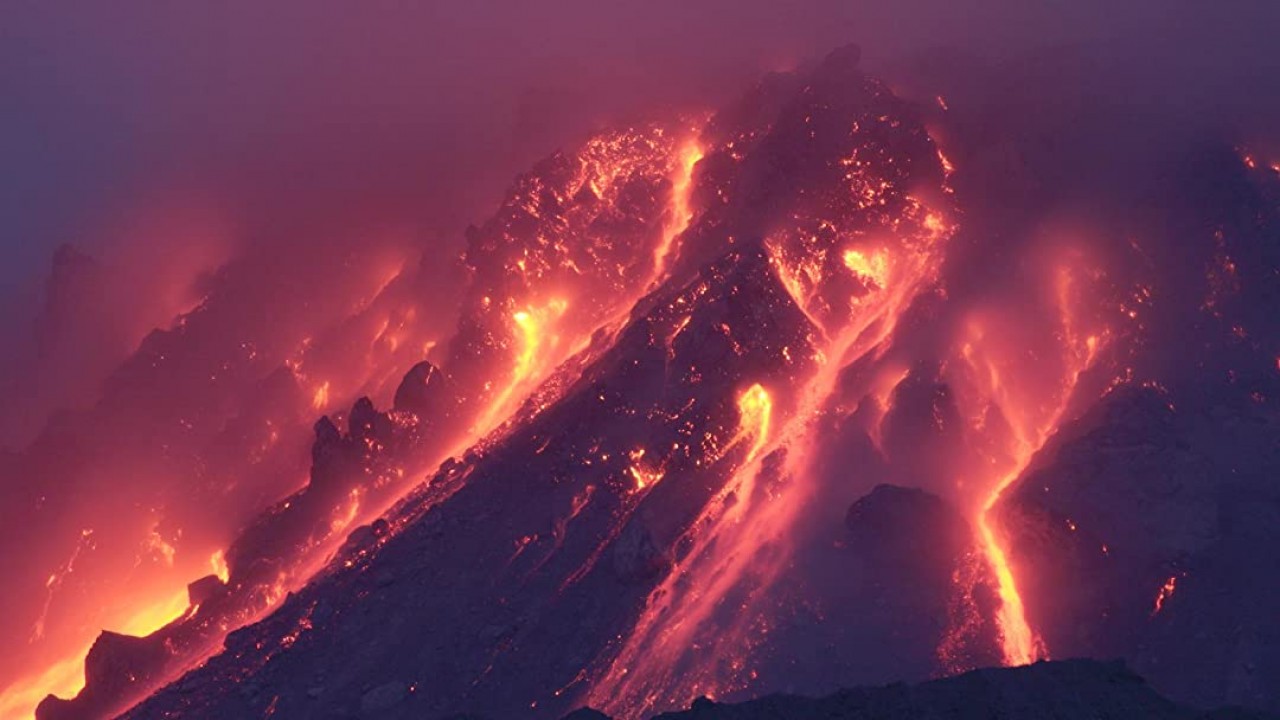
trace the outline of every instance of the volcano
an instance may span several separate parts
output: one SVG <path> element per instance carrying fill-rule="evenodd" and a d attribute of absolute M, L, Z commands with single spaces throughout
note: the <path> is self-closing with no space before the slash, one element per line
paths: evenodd
<path fill-rule="evenodd" d="M 32 477 L 75 474 L 52 448 L 93 436 L 83 458 L 130 458 L 157 445 L 98 431 L 118 406 L 165 419 L 164 463 L 182 471 L 215 512 L 228 491 L 263 499 L 256 514 L 228 519 L 235 532 L 145 633 L 102 632 L 87 653 L 84 689 L 40 701 L 36 718 L 562 717 L 585 706 L 622 719 L 689 708 L 693 717 L 736 717 L 726 705 L 774 693 L 826 696 L 845 687 L 960 676 L 911 690 L 940 704 L 983 701 L 990 677 L 1053 705 L 1056 691 L 1171 717 L 1227 704 L 1280 712 L 1280 621 L 1272 600 L 1280 563 L 1280 411 L 1280 172 L 1230 142 L 1189 145 L 1135 207 L 1122 192 L 1100 200 L 1092 225 L 1055 225 L 1044 218 L 1071 185 L 1045 166 L 1043 145 L 994 120 L 957 117 L 944 100 L 911 101 L 862 71 L 853 45 L 791 72 L 770 75 L 727 105 L 604 130 L 518 176 L 489 220 L 468 229 L 456 323 L 438 340 L 440 309 L 422 303 L 429 254 L 362 283 L 338 321 L 265 318 L 293 329 L 274 346 L 212 347 L 213 326 L 233 310 L 234 270 L 172 328 L 154 332 L 115 374 L 99 408 L 54 426 L 14 461 Z M 45 617 L 105 531 L 84 529 L 46 583 Z M 147 410 L 139 400 L 185 385 L 212 355 L 225 379 L 206 395 Z M 820 702 L 791 699 L 795 718 L 910 702 L 848 692 Z M 159 558 L 210 546 L 158 525 L 146 529 Z M 1153 689 L 1117 667 L 1037 662 L 1070 657 L 1123 658 Z M 14 507 L 46 506 L 32 484 Z M 127 579 L 104 570 L 103 586 L 122 587 Z M 1025 669 L 962 674 L 1001 664 Z"/>

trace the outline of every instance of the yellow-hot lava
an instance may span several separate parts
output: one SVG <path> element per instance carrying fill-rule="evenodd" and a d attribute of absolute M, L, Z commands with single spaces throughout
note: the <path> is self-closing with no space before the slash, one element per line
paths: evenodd
<path fill-rule="evenodd" d="M 847 314 L 828 313 L 826 326 L 818 322 L 819 291 L 826 281 L 821 264 L 803 255 L 787 256 L 784 241 L 766 244 L 777 278 L 796 306 L 821 332 L 823 343 L 813 349 L 817 365 L 791 396 L 784 415 L 764 385 L 753 384 L 738 395 L 739 427 L 733 446 L 751 443 L 723 487 L 705 504 L 699 517 L 690 526 L 691 549 L 652 594 L 634 629 L 588 692 L 587 703 L 627 718 L 681 704 L 696 695 L 712 696 L 743 687 L 751 678 L 746 656 L 761 628 L 755 621 L 768 612 L 769 590 L 787 566 L 796 526 L 817 495 L 811 464 L 817 456 L 817 422 L 832 409 L 844 369 L 861 359 L 873 359 L 884 351 L 901 316 L 917 294 L 932 284 L 941 266 L 942 239 L 921 222 L 890 258 L 887 248 L 864 258 L 877 286 Z M 781 450 L 781 468 L 764 471 L 764 460 Z M 726 620 L 726 597 L 744 596 Z M 782 480 L 765 481 L 777 470 Z"/>
<path fill-rule="evenodd" d="M 996 578 L 1000 604 L 996 618 L 1001 634 L 1002 653 L 1006 664 L 1012 666 L 1027 665 L 1045 656 L 1043 644 L 1033 632 L 1026 618 L 1025 608 L 1007 557 L 1001 543 L 997 539 L 988 516 L 991 509 L 999 500 L 1003 492 L 1019 475 L 1014 473 L 1003 478 L 994 492 L 990 494 L 978 518 L 978 525 L 982 549 Z"/>
<path fill-rule="evenodd" d="M 740 395 L 738 402 L 740 421 L 740 438 L 752 438 L 752 444 L 745 462 L 749 463 L 757 457 L 768 439 L 773 405 L 771 397 L 762 385 L 755 383 Z"/>
<path fill-rule="evenodd" d="M 37 675 L 22 679 L 0 690 L 0 718 L 32 718 L 37 705 L 47 694 L 54 694 L 60 697 L 72 697 L 79 693 L 85 684 L 84 660 L 89 648 L 83 648 L 83 652 L 70 655 L 44 669 Z"/>
<path fill-rule="evenodd" d="M 632 451 L 628 455 L 632 462 L 628 469 L 629 473 L 635 481 L 637 490 L 643 490 L 650 489 L 665 477 L 665 469 L 661 467 L 654 469 L 646 468 L 643 458 L 647 455 L 645 449 L 640 448 Z"/>
<path fill-rule="evenodd" d="M 554 363 L 553 346 L 558 344 L 558 322 L 569 308 L 566 300 L 557 298 L 541 306 L 535 307 L 531 306 L 515 312 L 511 315 L 513 338 L 516 348 L 513 366 L 507 380 L 482 411 L 473 427 L 473 432 L 479 436 L 485 435 L 513 412 L 526 394 L 533 389 Z"/>
<path fill-rule="evenodd" d="M 1022 475 L 1033 457 L 1058 428 L 1074 396 L 1082 374 L 1094 365 L 1107 334 L 1086 334 L 1081 327 L 1079 275 L 1089 276 L 1078 253 L 1072 252 L 1051 267 L 1053 295 L 1049 300 L 1058 314 L 1058 332 L 1052 334 L 1058 364 L 1042 363 L 1033 370 L 1022 361 L 1016 349 L 1021 340 L 1003 336 L 1004 332 L 1027 332 L 1013 320 L 1006 320 L 1010 329 L 996 334 L 991 323 L 974 317 L 969 324 L 969 338 L 962 344 L 960 358 L 972 370 L 968 392 L 973 393 L 969 403 L 976 415 L 985 414 L 987 408 L 998 409 L 1008 426 L 1008 438 L 1004 441 L 1003 460 L 991 459 L 1006 468 L 989 487 L 977 511 L 975 521 L 980 548 L 995 579 L 1001 604 L 996 616 L 1004 662 L 1012 666 L 1025 665 L 1048 657 L 1048 650 L 1027 621 L 1025 606 L 1002 532 L 991 515 L 1008 488 Z M 978 420 L 975 425 L 985 428 L 985 420 Z M 1039 375 L 1047 369 L 1050 378 Z"/>
<path fill-rule="evenodd" d="M 144 637 L 153 633 L 182 616 L 189 608 L 188 591 L 185 587 L 150 605 L 137 611 L 123 623 L 119 625 L 118 632 L 128 635 Z"/>
<path fill-rule="evenodd" d="M 91 647 L 91 643 L 47 667 L 37 675 L 20 680 L 0 690 L 0 718 L 32 717 L 36 706 L 47 695 L 52 694 L 62 697 L 74 697 L 85 687 L 85 659 Z M 149 635 L 181 617 L 189 611 L 188 592 L 183 588 L 135 612 L 113 628 L 124 634 L 142 637 Z"/>
<path fill-rule="evenodd" d="M 843 252 L 842 258 L 845 266 L 864 283 L 875 288 L 883 288 L 885 285 L 888 267 L 887 254 L 882 251 L 876 251 L 868 254 L 856 249 L 848 249 Z"/>
<path fill-rule="evenodd" d="M 210 556 L 210 566 L 214 573 L 224 584 L 228 582 L 230 578 L 229 569 L 225 557 L 225 553 L 221 550 L 217 550 Z"/>

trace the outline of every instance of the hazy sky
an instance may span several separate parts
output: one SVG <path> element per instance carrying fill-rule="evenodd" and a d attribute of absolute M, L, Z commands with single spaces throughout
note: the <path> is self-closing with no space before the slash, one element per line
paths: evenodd
<path fill-rule="evenodd" d="M 1276 29 L 1280 29 L 1280 3 L 1161 1 L 908 0 L 904 2 L 712 0 L 509 2 L 339 2 L 332 0 L 182 4 L 122 0 L 113 3 L 9 2 L 0 37 L 0 298 L 7 326 L 29 316 L 53 247 L 67 240 L 100 253 L 160 204 L 191 203 L 229 214 L 246 233 L 236 243 L 268 242 L 260 228 L 280 215 L 309 215 L 318 223 L 335 210 L 406 223 L 430 237 L 448 237 L 491 202 L 514 169 L 604 117 L 660 100 L 679 102 L 710 92 L 731 92 L 760 68 L 784 67 L 848 41 L 860 42 L 871 65 L 943 44 L 984 56 L 1008 55 L 1065 44 L 1093 43 L 1109 61 L 1160 72 L 1197 109 L 1232 103 L 1222 87 L 1248 86 L 1277 95 Z M 168 233 L 131 242 L 181 243 Z"/>

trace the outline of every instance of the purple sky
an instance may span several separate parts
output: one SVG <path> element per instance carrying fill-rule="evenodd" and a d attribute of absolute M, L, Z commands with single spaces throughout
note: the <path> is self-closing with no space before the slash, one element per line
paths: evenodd
<path fill-rule="evenodd" d="M 869 66 L 891 67 L 900 59 L 944 45 L 990 59 L 1083 43 L 1104 74 L 1130 78 L 1141 91 L 1116 93 L 1126 103 L 1156 102 L 1191 115 L 1227 113 L 1265 125 L 1257 106 L 1280 98 L 1280 50 L 1273 49 L 1280 5 L 1268 0 L 1211 3 L 1180 0 L 1022 2 L 1018 0 L 908 0 L 904 2 L 711 0 L 640 2 L 372 2 L 354 6 L 334 0 L 218 3 L 203 7 L 123 0 L 110 3 L 21 2 L 7 6 L 0 41 L 0 254 L 0 332 L 32 318 L 53 247 L 68 240 L 108 259 L 122 241 L 145 249 L 184 241 L 170 234 L 142 237 L 134 231 L 160 203 L 188 203 L 227 215 L 234 246 L 273 241 L 269 230 L 299 216 L 323 224 L 340 207 L 341 223 L 392 222 L 415 228 L 426 242 L 458 243 L 460 228 L 490 205 L 514 170 L 597 122 L 662 102 L 683 103 L 732 90 L 761 68 L 784 67 L 850 41 L 862 43 Z"/>

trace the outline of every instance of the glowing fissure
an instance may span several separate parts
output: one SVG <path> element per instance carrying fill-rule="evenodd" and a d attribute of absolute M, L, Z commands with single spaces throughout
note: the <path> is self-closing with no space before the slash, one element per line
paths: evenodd
<path fill-rule="evenodd" d="M 514 312 L 511 317 L 514 339 L 517 346 L 512 371 L 502 388 L 485 406 L 472 428 L 472 436 L 481 438 L 512 414 L 531 389 L 545 379 L 560 354 L 555 352 L 560 339 L 555 329 L 569 306 L 566 300 L 554 299 L 544 305 Z"/>
<path fill-rule="evenodd" d="M 1058 429 L 1075 394 L 1081 375 L 1093 365 L 1102 346 L 1108 339 L 1107 333 L 1082 335 L 1078 328 L 1075 277 L 1081 259 L 1074 255 L 1059 263 L 1053 270 L 1054 302 L 1059 313 L 1061 376 L 1048 395 L 1034 378 L 1016 383 L 1017 368 L 1002 366 L 1009 359 L 986 354 L 993 351 L 980 330 L 975 342 L 966 342 L 961 356 L 973 370 L 981 402 L 974 401 L 975 408 L 988 403 L 999 409 L 1010 426 L 1012 434 L 1008 470 L 999 476 L 986 494 L 976 514 L 977 540 L 996 583 L 1000 602 L 996 620 L 1003 659 L 1006 665 L 1019 666 L 1048 658 L 1048 649 L 1030 625 L 1007 545 L 993 515 L 1006 490 L 1020 478 L 1034 456 Z"/>
<path fill-rule="evenodd" d="M 649 285 L 655 285 L 665 278 L 672 258 L 678 251 L 677 241 L 679 237 L 688 227 L 694 215 L 691 200 L 694 168 L 704 155 L 702 148 L 695 137 L 685 142 L 679 153 L 677 166 L 672 178 L 672 198 L 668 215 L 669 219 L 663 231 L 662 237 L 655 251 L 652 276 Z"/>
<path fill-rule="evenodd" d="M 773 397 L 756 383 L 738 397 L 740 427 L 735 443 L 750 437 L 752 444 L 723 486 L 707 503 L 689 533 L 693 548 L 650 595 L 646 608 L 615 657 L 592 684 L 585 700 L 617 717 L 641 717 L 650 712 L 679 706 L 698 694 L 712 697 L 746 685 L 752 672 L 747 665 L 752 622 L 788 560 L 789 536 L 815 494 L 810 472 L 818 441 L 816 422 L 832 409 L 843 369 L 862 358 L 879 356 L 886 350 L 901 315 L 917 294 L 936 280 L 948 231 L 903 238 L 897 256 L 880 255 L 876 286 L 851 303 L 847 314 L 830 319 L 826 328 L 817 321 L 816 292 L 805 292 L 794 279 L 799 271 L 774 248 L 772 262 L 779 281 L 797 307 L 827 340 L 817 351 L 818 367 L 796 392 L 797 401 L 779 422 Z M 747 584 L 744 605 L 734 611 L 727 627 L 711 627 L 724 599 Z M 781 481 L 764 484 L 764 461 L 776 452 L 782 452 Z M 815 275 L 805 279 L 815 286 L 823 280 Z M 697 661 L 688 662 L 690 652 L 699 654 Z"/>
<path fill-rule="evenodd" d="M 1026 618 L 1025 608 L 1007 557 L 992 528 L 989 516 L 990 510 L 999 500 L 1004 490 L 1017 478 L 1024 467 L 1025 462 L 1017 471 L 1005 477 L 988 499 L 978 518 L 981 545 L 989 565 L 996 578 L 1000 602 L 996 619 L 1001 635 L 1001 644 L 1005 664 L 1012 666 L 1025 665 L 1046 657 L 1048 653 L 1042 642 L 1033 632 Z"/>
<path fill-rule="evenodd" d="M 768 439 L 773 407 L 772 399 L 767 391 L 757 382 L 743 392 L 739 398 L 738 403 L 740 422 L 739 439 L 751 438 L 752 444 L 746 458 L 745 463 L 749 464 L 756 459 Z"/>
<path fill-rule="evenodd" d="M 1177 588 L 1178 575 L 1170 575 L 1159 589 L 1155 598 L 1151 616 L 1154 617 L 1163 610 L 1166 603 L 1173 595 Z"/>
<path fill-rule="evenodd" d="M 842 256 L 845 266 L 860 279 L 877 287 L 882 287 L 885 281 L 887 258 L 883 252 L 874 252 L 869 255 L 857 249 L 849 249 L 844 251 Z"/>

